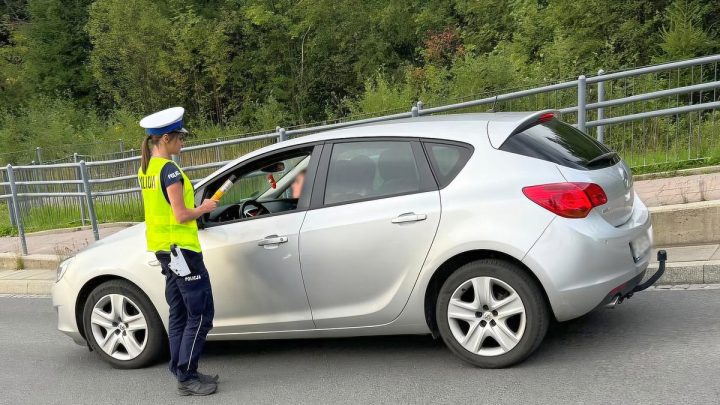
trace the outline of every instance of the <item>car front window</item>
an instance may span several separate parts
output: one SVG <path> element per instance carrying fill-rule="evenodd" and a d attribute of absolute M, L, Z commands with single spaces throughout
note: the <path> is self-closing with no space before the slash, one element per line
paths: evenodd
<path fill-rule="evenodd" d="M 234 182 L 232 187 L 227 191 L 219 201 L 219 205 L 225 205 L 236 204 L 251 199 L 257 199 L 261 201 L 270 199 L 285 198 L 290 198 L 289 189 L 286 185 L 291 179 L 285 177 L 292 172 L 294 178 L 295 168 L 310 155 L 302 155 L 277 161 L 283 164 L 284 169 L 273 173 L 268 173 L 259 168 L 242 175 Z M 275 197 L 273 191 L 278 189 L 278 185 L 282 185 L 284 190 Z"/>

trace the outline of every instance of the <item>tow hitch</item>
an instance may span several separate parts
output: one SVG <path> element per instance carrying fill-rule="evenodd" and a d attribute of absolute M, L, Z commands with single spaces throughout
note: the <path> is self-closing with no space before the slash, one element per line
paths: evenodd
<path fill-rule="evenodd" d="M 661 250 L 657 252 L 657 259 L 659 264 L 656 273 L 652 276 L 644 283 L 637 285 L 630 294 L 644 290 L 651 286 L 664 274 L 666 265 L 667 255 L 666 250 Z"/>
<path fill-rule="evenodd" d="M 667 254 L 665 250 L 661 250 L 657 252 L 658 268 L 656 272 L 645 282 L 637 285 L 629 292 L 624 295 L 619 294 L 614 297 L 610 302 L 606 304 L 606 308 L 614 308 L 618 304 L 622 303 L 624 300 L 632 297 L 634 293 L 645 290 L 654 284 L 664 274 L 666 266 Z"/>

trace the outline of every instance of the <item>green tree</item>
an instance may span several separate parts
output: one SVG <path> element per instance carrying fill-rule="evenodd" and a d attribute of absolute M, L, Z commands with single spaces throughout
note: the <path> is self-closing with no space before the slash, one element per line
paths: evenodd
<path fill-rule="evenodd" d="M 27 6 L 30 23 L 22 26 L 21 31 L 27 52 L 24 56 L 24 81 L 32 84 L 33 90 L 41 94 L 51 96 L 58 95 L 67 96 L 83 103 L 93 103 L 93 89 L 92 79 L 87 64 L 90 52 L 88 36 L 84 29 L 87 19 L 87 8 L 92 0 L 29 0 Z"/>
<path fill-rule="evenodd" d="M 174 50 L 171 34 L 171 21 L 164 15 L 156 2 L 148 0 L 98 0 L 91 5 L 87 29 L 93 48 L 90 59 L 90 66 L 94 80 L 98 87 L 103 103 L 110 108 L 123 108 L 143 113 L 162 108 L 179 102 L 173 92 L 169 91 L 170 78 L 177 69 L 172 63 Z"/>
<path fill-rule="evenodd" d="M 718 40 L 712 38 L 702 25 L 703 17 L 710 11 L 709 4 L 702 4 L 698 1 L 686 0 L 675 0 L 667 7 L 666 18 L 667 24 L 661 29 L 662 40 L 661 47 L 665 54 L 664 57 L 669 60 L 690 58 L 711 53 L 718 49 Z"/>

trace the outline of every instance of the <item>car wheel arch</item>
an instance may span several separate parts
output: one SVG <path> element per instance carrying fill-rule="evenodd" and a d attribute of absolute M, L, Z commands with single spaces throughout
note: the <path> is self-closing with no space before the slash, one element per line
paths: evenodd
<path fill-rule="evenodd" d="M 484 259 L 500 259 L 515 264 L 520 268 L 526 271 L 537 284 L 541 291 L 546 304 L 552 315 L 553 313 L 552 308 L 546 291 L 543 285 L 535 273 L 525 264 L 520 260 L 506 253 L 498 251 L 478 249 L 463 252 L 451 257 L 441 264 L 434 272 L 429 281 L 425 292 L 424 307 L 425 318 L 428 326 L 434 338 L 439 336 L 438 326 L 435 317 L 435 311 L 438 293 L 444 282 L 458 269 L 464 265 L 471 262 Z"/>

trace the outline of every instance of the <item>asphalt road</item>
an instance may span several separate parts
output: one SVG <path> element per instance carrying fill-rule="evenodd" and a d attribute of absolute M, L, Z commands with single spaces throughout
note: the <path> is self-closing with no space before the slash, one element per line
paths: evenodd
<path fill-rule="evenodd" d="M 446 403 L 524 404 L 637 403 L 670 404 L 685 403 L 720 404 L 720 290 L 704 291 L 654 291 L 642 293 L 613 310 L 600 310 L 572 322 L 553 325 L 540 349 L 527 361 L 511 369 L 499 370 L 476 369 L 458 361 L 443 345 L 427 336 L 412 336 L 286 341 L 234 342 L 209 342 L 201 369 L 221 373 L 220 391 L 211 398 L 176 397 L 173 382 L 163 364 L 148 369 L 127 371 L 115 370 L 55 330 L 55 315 L 48 298 L 0 298 L 0 404 L 128 404 L 207 403 Z"/>

